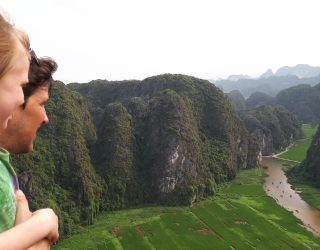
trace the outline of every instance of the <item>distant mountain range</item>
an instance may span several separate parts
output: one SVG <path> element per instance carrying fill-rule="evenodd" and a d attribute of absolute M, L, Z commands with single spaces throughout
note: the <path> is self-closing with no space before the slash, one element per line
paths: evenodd
<path fill-rule="evenodd" d="M 230 75 L 227 80 L 233 81 L 237 81 L 241 79 L 248 79 L 252 78 L 248 75 L 244 75 L 240 74 L 241 75 Z"/>
<path fill-rule="evenodd" d="M 314 67 L 309 65 L 303 64 L 299 64 L 291 68 L 287 66 L 279 68 L 274 74 L 270 69 L 257 78 L 250 78 L 246 75 L 232 75 L 227 79 L 223 80 L 211 81 L 212 82 L 223 90 L 224 93 L 230 92 L 233 90 L 239 90 L 245 98 L 248 98 L 252 93 L 257 92 L 262 92 L 272 96 L 274 96 L 279 92 L 284 89 L 300 84 L 306 84 L 315 85 L 320 83 L 320 67 Z"/>
<path fill-rule="evenodd" d="M 281 76 L 294 75 L 298 77 L 299 78 L 308 78 L 318 76 L 320 73 L 320 67 L 315 67 L 305 64 L 299 64 L 293 67 L 284 66 L 277 70 L 277 72 L 273 75 L 277 76 Z"/>
<path fill-rule="evenodd" d="M 272 106 L 281 106 L 285 108 L 296 116 L 301 122 L 315 125 L 320 123 L 320 119 L 320 83 L 313 86 L 306 84 L 297 85 L 286 89 L 282 90 L 274 97 L 262 92 L 255 92 L 250 95 L 246 100 L 239 90 L 234 90 L 226 94 L 226 95 L 237 111 L 241 111 L 246 110 L 255 109 L 261 106 L 271 105 Z"/>

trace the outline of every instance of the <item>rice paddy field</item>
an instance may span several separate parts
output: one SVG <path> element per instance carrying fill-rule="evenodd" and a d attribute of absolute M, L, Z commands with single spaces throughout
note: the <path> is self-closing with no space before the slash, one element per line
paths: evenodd
<path fill-rule="evenodd" d="M 263 170 L 258 169 L 244 170 L 240 171 L 236 179 L 232 182 L 221 186 L 219 192 L 213 197 L 195 204 L 191 207 L 141 207 L 103 214 L 97 217 L 94 224 L 83 229 L 80 233 L 58 243 L 59 244 L 51 249 L 141 249 L 202 249 L 314 249 L 320 249 L 320 240 L 302 227 L 300 222 L 292 213 L 281 207 L 270 197 L 266 195 L 262 187 L 264 175 Z"/>
<path fill-rule="evenodd" d="M 316 133 L 317 127 L 312 127 L 311 125 L 307 124 L 302 124 L 302 129 L 304 133 L 305 139 L 298 140 L 288 151 L 278 155 L 279 158 L 286 159 L 294 161 L 301 162 L 305 159 L 307 151 L 312 141 L 312 136 Z"/>

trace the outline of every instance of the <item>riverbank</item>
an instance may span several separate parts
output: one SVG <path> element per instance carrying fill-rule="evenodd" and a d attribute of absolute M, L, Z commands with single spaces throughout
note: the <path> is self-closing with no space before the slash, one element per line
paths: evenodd
<path fill-rule="evenodd" d="M 291 164 L 297 162 L 291 159 L 298 159 L 302 162 L 306 157 L 308 148 L 311 143 L 313 137 L 317 130 L 317 127 L 313 127 L 308 124 L 304 124 L 302 127 L 305 137 L 305 139 L 296 141 L 294 147 L 290 147 L 289 149 L 274 156 L 276 158 L 288 161 L 288 164 L 283 164 L 283 170 L 287 173 L 294 166 L 298 168 L 297 164 Z M 305 201 L 312 207 L 320 211 L 320 188 L 315 187 L 314 183 L 311 183 L 301 177 L 301 175 L 295 175 L 292 172 L 288 180 L 294 190 L 296 190 L 302 198 Z"/>
<path fill-rule="evenodd" d="M 289 178 L 289 183 L 293 185 L 292 186 L 300 195 L 308 204 L 316 209 L 320 210 L 320 189 L 311 184 L 309 184 L 305 182 L 294 180 L 290 180 Z"/>
<path fill-rule="evenodd" d="M 284 164 L 287 164 L 287 161 L 285 161 L 273 158 L 268 158 L 264 157 L 262 163 L 263 166 L 267 175 L 264 186 L 266 193 L 275 199 L 277 203 L 291 212 L 299 219 L 304 223 L 304 226 L 316 236 L 320 237 L 320 212 L 310 206 L 307 202 L 302 199 L 297 191 L 291 188 L 291 185 L 287 182 L 287 178 L 282 168 Z"/>

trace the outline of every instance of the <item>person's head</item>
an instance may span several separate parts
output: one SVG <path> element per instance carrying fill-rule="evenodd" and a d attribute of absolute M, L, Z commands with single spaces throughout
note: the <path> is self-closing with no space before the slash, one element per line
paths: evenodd
<path fill-rule="evenodd" d="M 29 48 L 30 46 L 29 39 L 27 34 L 17 29 L 0 13 L 0 129 L 5 128 L 14 110 L 21 105 L 24 101 L 22 86 L 28 82 L 28 73 L 30 62 Z"/>
<path fill-rule="evenodd" d="M 49 58 L 43 58 L 37 59 L 34 54 L 34 60 L 31 60 L 29 75 L 29 83 L 23 87 L 24 97 L 24 103 L 14 111 L 12 117 L 8 122 L 8 126 L 0 135 L 0 146 L 6 149 L 11 153 L 26 153 L 32 151 L 33 147 L 33 142 L 36 137 L 37 130 L 44 124 L 49 122 L 45 109 L 45 105 L 49 97 L 49 92 L 53 83 L 52 74 L 56 71 L 57 67 L 56 62 Z"/>

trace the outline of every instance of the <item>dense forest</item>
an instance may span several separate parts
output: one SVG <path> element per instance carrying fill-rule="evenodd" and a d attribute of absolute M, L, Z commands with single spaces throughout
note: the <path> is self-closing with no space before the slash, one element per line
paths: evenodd
<path fill-rule="evenodd" d="M 250 141 L 252 145 L 252 150 L 260 150 L 261 155 L 270 155 L 273 153 L 282 151 L 291 144 L 295 140 L 302 138 L 303 134 L 301 128 L 301 123 L 294 115 L 284 108 L 280 106 L 268 106 L 264 105 L 257 108 L 241 112 L 240 115 L 247 129 L 250 134 Z"/>
<path fill-rule="evenodd" d="M 298 119 L 304 123 L 315 125 L 319 124 L 320 120 L 320 112 L 318 107 L 320 106 L 320 84 L 313 86 L 306 84 L 301 84 L 281 91 L 274 97 L 271 96 L 263 92 L 255 92 L 250 95 L 246 100 L 239 90 L 234 90 L 226 94 L 234 106 L 237 111 L 244 110 L 254 109 L 258 107 L 263 105 L 282 106 L 292 113 L 295 114 Z"/>
<path fill-rule="evenodd" d="M 251 94 L 248 99 L 247 99 L 245 104 L 247 109 L 257 108 L 258 107 L 264 105 L 270 105 L 274 104 L 274 98 L 271 96 L 265 93 L 261 92 L 255 92 Z"/>
<path fill-rule="evenodd" d="M 115 178 L 114 171 L 125 171 L 126 173 L 116 172 L 119 179 L 119 190 L 114 190 L 120 199 L 113 203 L 114 208 L 121 208 L 127 204 L 147 202 L 175 205 L 182 204 L 189 204 L 198 199 L 214 193 L 216 184 L 232 179 L 236 173 L 237 169 L 246 166 L 246 149 L 247 141 L 245 128 L 230 104 L 221 91 L 209 82 L 183 75 L 163 75 L 145 79 L 144 81 L 122 82 L 93 81 L 88 84 L 74 84 L 69 86 L 83 95 L 88 102 L 95 123 L 97 127 L 98 141 L 91 149 L 94 163 L 98 171 L 107 183 L 112 183 L 110 180 Z M 134 174 L 126 179 L 120 177 L 129 174 Z M 107 192 L 107 196 L 114 197 L 115 193 Z M 129 193 L 134 193 L 136 197 L 126 197 Z M 124 156 L 119 160 L 119 154 Z M 243 151 L 238 150 L 243 146 Z"/>
<path fill-rule="evenodd" d="M 319 124 L 320 120 L 320 83 L 312 87 L 312 86 L 305 84 L 296 86 L 283 90 L 279 92 L 275 99 L 275 103 L 283 106 L 296 115 L 299 119 L 305 123 L 307 123 L 315 125 Z"/>
<path fill-rule="evenodd" d="M 215 194 L 217 185 L 234 178 L 240 168 L 256 167 L 262 154 L 280 150 L 288 145 L 292 139 L 300 136 L 300 123 L 287 111 L 280 108 L 265 107 L 239 115 L 222 91 L 207 81 L 184 75 L 173 75 L 167 74 L 148 78 L 142 81 L 132 81 L 110 82 L 103 79 L 81 84 L 77 83 L 66 85 L 58 81 L 54 86 L 47 108 L 50 123 L 40 130 L 35 146 L 34 152 L 24 155 L 13 155 L 13 163 L 17 169 L 21 186 L 28 196 L 31 208 L 52 207 L 59 214 L 61 235 L 67 235 L 76 231 L 79 225 L 90 224 L 97 213 L 142 204 L 188 205 L 202 198 Z M 272 141 L 267 146 L 268 150 L 262 148 L 266 140 Z"/>
<path fill-rule="evenodd" d="M 234 90 L 226 94 L 226 96 L 227 96 L 229 100 L 237 111 L 245 110 L 247 109 L 246 105 L 246 101 L 245 99 L 239 90 Z"/>

